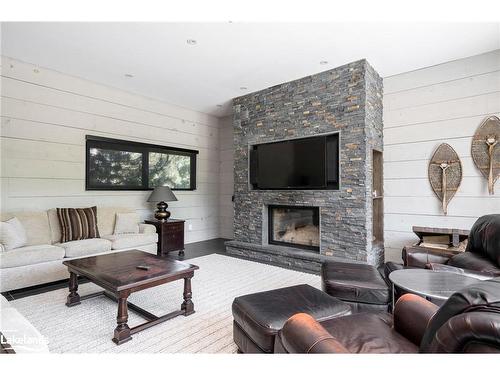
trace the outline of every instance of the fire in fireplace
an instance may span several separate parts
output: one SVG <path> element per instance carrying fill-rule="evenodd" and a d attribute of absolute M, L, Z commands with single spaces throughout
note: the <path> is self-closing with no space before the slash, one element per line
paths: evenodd
<path fill-rule="evenodd" d="M 268 242 L 271 244 L 291 246 L 310 250 L 319 251 L 320 243 L 319 212 L 319 207 L 288 206 L 268 205 Z"/>

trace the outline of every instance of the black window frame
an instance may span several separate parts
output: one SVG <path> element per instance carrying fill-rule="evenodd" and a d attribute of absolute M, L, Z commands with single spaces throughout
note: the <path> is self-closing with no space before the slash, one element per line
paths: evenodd
<path fill-rule="evenodd" d="M 191 191 L 196 190 L 196 164 L 199 151 L 195 150 L 166 146 L 136 142 L 125 140 L 101 137 L 90 135 L 86 135 L 86 154 L 85 158 L 86 162 L 85 169 L 85 189 L 88 191 L 122 191 L 126 190 L 133 191 L 150 191 L 155 188 L 149 186 L 149 152 L 160 153 L 167 153 L 177 155 L 190 156 L 190 188 L 170 188 L 175 191 Z M 90 148 L 100 148 L 104 149 L 131 152 L 142 153 L 142 186 L 138 187 L 134 186 L 101 185 L 97 186 L 90 184 Z"/>

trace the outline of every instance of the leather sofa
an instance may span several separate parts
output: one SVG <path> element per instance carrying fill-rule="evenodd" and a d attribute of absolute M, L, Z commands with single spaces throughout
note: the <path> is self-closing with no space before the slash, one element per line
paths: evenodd
<path fill-rule="evenodd" d="M 468 242 L 465 252 L 457 254 L 448 254 L 434 250 L 420 250 L 416 248 L 412 248 L 412 250 L 403 250 L 403 257 L 404 265 L 408 267 L 428 268 L 438 270 L 457 272 L 467 274 L 474 277 L 495 277 L 500 276 L 500 214 L 493 214 L 480 217 L 474 224 L 470 231 Z"/>
<path fill-rule="evenodd" d="M 67 279 L 69 275 L 66 267 L 61 263 L 69 258 L 75 258 L 112 252 L 136 249 L 156 254 L 158 237 L 154 225 L 139 223 L 139 234 L 113 234 L 115 225 L 115 218 L 117 213 L 130 213 L 135 211 L 122 207 L 97 207 L 97 221 L 100 238 L 96 238 L 60 243 L 61 235 L 61 229 L 55 208 L 47 211 L 25 212 L 1 212 L 2 221 L 16 216 L 22 224 L 26 231 L 28 242 L 26 246 L 4 251 L 0 243 L 0 292 L 8 291 L 61 280 Z"/>
<path fill-rule="evenodd" d="M 318 322 L 308 314 L 296 314 L 285 323 L 276 340 L 275 349 L 276 353 L 500 353 L 500 277 L 479 282 L 453 294 L 440 308 L 421 297 L 411 294 L 406 294 L 400 298 L 396 304 L 393 317 L 389 314 L 363 313 L 350 315 Z"/>

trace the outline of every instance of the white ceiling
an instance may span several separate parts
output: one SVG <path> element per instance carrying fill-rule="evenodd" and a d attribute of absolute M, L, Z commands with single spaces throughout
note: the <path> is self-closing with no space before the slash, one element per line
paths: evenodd
<path fill-rule="evenodd" d="M 230 113 L 230 99 L 244 94 L 329 69 L 365 57 L 383 77 L 389 76 L 500 48 L 500 23 L 248 23 L 228 23 L 2 23 L 2 54 L 44 67 L 218 116 Z M 196 39 L 196 45 L 189 45 L 186 39 Z M 322 60 L 328 61 L 328 65 L 319 65 Z M 133 74 L 131 79 L 124 74 Z"/>

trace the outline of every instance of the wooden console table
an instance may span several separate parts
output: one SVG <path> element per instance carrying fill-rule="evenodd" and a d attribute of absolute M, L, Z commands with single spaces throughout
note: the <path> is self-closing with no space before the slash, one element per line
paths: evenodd
<path fill-rule="evenodd" d="M 405 267 L 408 264 L 408 256 L 414 253 L 427 254 L 427 263 L 437 262 L 441 259 L 450 258 L 455 255 L 459 254 L 463 251 L 458 250 L 457 247 L 460 243 L 468 238 L 469 230 L 465 230 L 450 228 L 437 228 L 413 226 L 412 229 L 415 234 L 420 238 L 417 244 L 405 246 L 402 251 L 402 256 Z M 429 247 L 425 246 L 424 237 L 431 237 L 434 236 L 448 236 L 448 248 Z"/>
<path fill-rule="evenodd" d="M 450 242 L 449 240 L 449 245 L 454 247 L 458 246 L 460 242 L 468 238 L 470 230 L 465 230 L 450 228 L 439 228 L 425 227 L 413 226 L 412 229 L 415 234 L 420 238 L 418 245 L 422 243 L 424 236 L 430 236 L 445 235 L 449 236 Z"/>
<path fill-rule="evenodd" d="M 184 220 L 171 219 L 167 220 L 160 220 L 152 219 L 150 220 L 145 220 L 146 225 L 147 224 L 155 225 L 158 236 L 157 251 L 158 256 L 163 256 L 172 251 L 179 251 L 179 256 L 184 256 Z"/>

